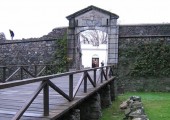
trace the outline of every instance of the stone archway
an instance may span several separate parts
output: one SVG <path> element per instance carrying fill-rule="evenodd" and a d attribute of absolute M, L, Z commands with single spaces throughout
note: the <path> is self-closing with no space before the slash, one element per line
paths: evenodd
<path fill-rule="evenodd" d="M 79 40 L 78 35 L 81 32 L 87 30 L 99 30 L 107 33 L 108 35 L 108 40 L 107 47 L 108 45 L 107 58 L 107 64 L 117 64 L 118 62 L 118 29 L 117 20 L 119 17 L 119 16 L 115 14 L 97 7 L 93 6 L 90 6 L 77 12 L 71 15 L 67 16 L 67 18 L 69 21 L 69 25 L 67 35 L 68 33 L 68 38 L 67 36 L 68 42 L 68 54 L 69 58 L 73 59 L 73 63 L 72 63 L 71 67 L 75 69 L 80 69 L 81 65 L 81 49 Z"/>

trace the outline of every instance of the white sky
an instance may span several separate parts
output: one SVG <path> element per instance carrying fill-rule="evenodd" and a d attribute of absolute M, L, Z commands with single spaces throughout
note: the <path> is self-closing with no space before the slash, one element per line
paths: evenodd
<path fill-rule="evenodd" d="M 68 21 L 65 17 L 91 5 L 98 7 L 119 15 L 118 24 L 128 24 L 163 23 L 170 23 L 170 0 L 0 0 L 0 32 L 4 32 L 7 39 L 10 39 L 9 29 L 13 30 L 15 34 L 14 39 L 18 39 L 36 37 L 40 37 L 49 33 L 54 28 L 59 27 L 68 26 Z"/>

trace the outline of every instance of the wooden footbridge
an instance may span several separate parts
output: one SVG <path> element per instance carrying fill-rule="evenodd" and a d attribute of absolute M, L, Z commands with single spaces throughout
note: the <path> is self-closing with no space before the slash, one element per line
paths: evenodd
<path fill-rule="evenodd" d="M 105 66 L 103 67 L 88 69 L 78 71 L 68 72 L 64 73 L 38 77 L 8 82 L 4 83 L 0 83 L 0 120 L 47 120 L 56 119 L 63 115 L 67 112 L 75 107 L 88 97 L 94 93 L 100 90 L 100 89 L 114 80 L 113 72 L 114 66 Z"/>

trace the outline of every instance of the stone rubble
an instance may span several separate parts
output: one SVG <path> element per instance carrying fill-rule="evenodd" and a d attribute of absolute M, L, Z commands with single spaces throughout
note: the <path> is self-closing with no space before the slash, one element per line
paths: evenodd
<path fill-rule="evenodd" d="M 143 105 L 141 99 L 141 97 L 137 96 L 131 96 L 130 98 L 123 102 L 122 103 L 120 106 L 120 109 L 124 111 L 125 115 L 126 116 L 122 119 L 127 120 L 149 120 L 146 114 L 145 113 Z"/>

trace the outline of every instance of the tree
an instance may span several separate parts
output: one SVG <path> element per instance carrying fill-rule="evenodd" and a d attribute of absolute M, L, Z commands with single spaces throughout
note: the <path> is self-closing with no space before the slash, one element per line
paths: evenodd
<path fill-rule="evenodd" d="M 92 44 L 94 46 L 99 46 L 99 44 L 107 44 L 108 38 L 108 34 L 104 32 L 97 30 L 87 30 L 87 31 L 80 33 L 80 42 L 84 44 Z"/>

